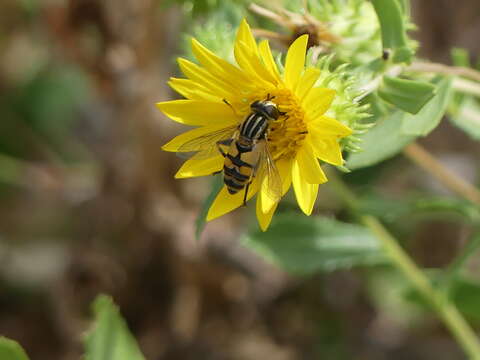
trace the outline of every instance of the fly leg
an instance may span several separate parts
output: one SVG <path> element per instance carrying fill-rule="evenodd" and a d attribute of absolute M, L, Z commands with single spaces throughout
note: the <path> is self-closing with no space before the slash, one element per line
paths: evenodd
<path fill-rule="evenodd" d="M 249 189 L 249 187 L 251 183 L 250 181 L 248 184 L 247 182 L 245 189 L 243 202 L 243 206 L 246 206 L 247 197 Z"/>
<path fill-rule="evenodd" d="M 245 189 L 243 202 L 243 206 L 246 206 L 247 197 L 249 189 L 250 186 L 253 180 L 256 176 L 258 171 L 258 162 L 253 168 L 252 176 L 250 181 L 246 184 Z"/>
<path fill-rule="evenodd" d="M 230 107 L 236 116 L 240 116 L 239 115 L 234 108 L 226 99 L 222 99 L 223 102 Z"/>

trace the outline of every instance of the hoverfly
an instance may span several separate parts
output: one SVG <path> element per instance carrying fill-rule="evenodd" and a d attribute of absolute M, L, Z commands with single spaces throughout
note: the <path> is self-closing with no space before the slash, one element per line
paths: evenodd
<path fill-rule="evenodd" d="M 245 189 L 243 204 L 245 205 L 249 187 L 255 177 L 258 177 L 268 196 L 273 202 L 278 202 L 282 194 L 282 182 L 274 161 L 269 150 L 267 139 L 270 123 L 286 113 L 280 111 L 275 103 L 271 101 L 274 97 L 268 95 L 266 100 L 257 100 L 250 104 L 251 113 L 240 123 L 193 139 L 180 146 L 178 153 L 195 153 L 189 158 L 195 160 L 206 159 L 220 154 L 224 157 L 223 178 L 228 191 L 231 195 Z M 231 106 L 225 99 L 224 101 L 227 105 Z"/>

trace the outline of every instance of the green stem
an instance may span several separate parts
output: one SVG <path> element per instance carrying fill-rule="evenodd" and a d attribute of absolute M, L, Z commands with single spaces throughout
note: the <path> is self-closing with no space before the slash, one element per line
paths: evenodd
<path fill-rule="evenodd" d="M 480 245 L 480 233 L 476 231 L 472 236 L 470 240 L 464 247 L 461 252 L 448 267 L 445 272 L 444 280 L 442 282 L 448 294 L 452 283 L 459 273 L 467 261 L 478 249 Z"/>
<path fill-rule="evenodd" d="M 480 95 L 480 86 L 477 82 L 473 82 L 473 81 L 461 78 L 456 78 L 453 83 L 453 88 L 458 91 L 461 92 L 473 95 L 479 97 Z"/>
<path fill-rule="evenodd" d="M 394 265 L 411 283 L 418 292 L 431 304 L 443 321 L 445 325 L 451 332 L 470 359 L 480 360 L 480 343 L 475 333 L 458 310 L 453 303 L 449 302 L 445 294 L 435 289 L 422 271 L 417 266 L 403 249 L 399 245 L 397 241 L 380 222 L 377 218 L 369 215 L 361 215 L 359 219 L 365 226 L 371 230 L 381 243 L 386 253 Z M 329 182 L 340 197 L 344 200 L 348 207 L 355 211 L 358 207 L 358 201 L 354 193 L 334 174 L 329 174 Z"/>

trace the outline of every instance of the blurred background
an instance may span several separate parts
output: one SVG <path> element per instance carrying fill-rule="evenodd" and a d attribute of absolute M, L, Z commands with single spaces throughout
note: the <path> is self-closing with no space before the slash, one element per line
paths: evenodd
<path fill-rule="evenodd" d="M 237 242 L 240 234 L 252 223 L 252 209 L 242 209 L 208 224 L 200 240 L 195 240 L 195 220 L 209 187 L 210 179 L 173 180 L 173 176 L 182 160 L 159 148 L 182 128 L 162 116 L 153 104 L 176 97 L 165 84 L 169 77 L 179 73 L 174 59 L 183 52 L 184 35 L 210 15 L 203 7 L 215 7 L 215 1 L 204 2 L 140 0 L 2 0 L 0 8 L 0 334 L 19 341 L 34 360 L 78 359 L 82 351 L 82 337 L 90 322 L 90 303 L 99 292 L 112 294 L 147 359 L 269 359 L 282 360 L 313 359 L 463 359 L 463 355 L 446 330 L 431 312 L 396 295 L 406 285 L 397 273 L 387 267 L 363 268 L 319 274 L 305 278 L 291 277 Z M 374 203 L 377 211 L 388 215 L 389 226 L 403 241 L 408 251 L 422 267 L 445 267 L 468 238 L 468 227 L 449 212 L 423 212 L 417 217 L 401 211 L 400 200 L 419 195 L 450 197 L 446 190 L 401 155 L 382 165 L 361 170 L 345 177 L 352 186 L 381 200 Z M 480 3 L 476 0 L 412 0 L 413 21 L 420 28 L 412 35 L 421 42 L 420 55 L 432 61 L 450 63 L 450 48 L 462 47 L 477 55 L 480 50 Z M 480 144 L 445 122 L 421 143 L 465 179 L 478 183 Z M 342 216 L 344 210 L 325 185 L 319 196 L 317 213 Z M 472 311 L 467 319 L 480 326 L 480 313 Z"/>

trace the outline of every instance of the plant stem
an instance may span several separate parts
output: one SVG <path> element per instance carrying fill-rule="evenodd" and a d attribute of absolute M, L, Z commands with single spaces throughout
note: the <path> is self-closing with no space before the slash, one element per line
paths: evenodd
<path fill-rule="evenodd" d="M 476 82 L 461 78 L 455 78 L 452 85 L 454 90 L 479 97 L 480 97 L 480 84 Z"/>
<path fill-rule="evenodd" d="M 392 236 L 374 216 L 361 216 L 362 223 L 368 227 L 377 237 L 381 242 L 386 252 L 394 264 L 410 281 L 417 291 L 423 295 L 426 300 L 428 300 L 443 320 L 444 323 L 449 329 L 471 359 L 480 359 L 480 344 L 476 335 L 473 330 L 468 324 L 453 303 L 449 302 L 442 293 L 434 289 L 424 273 L 420 270 Z"/>
<path fill-rule="evenodd" d="M 251 3 L 248 9 L 258 15 L 262 16 L 276 23 L 280 26 L 285 26 L 286 21 L 288 25 L 293 26 L 293 24 L 289 24 L 288 19 L 286 19 L 277 13 L 266 8 L 258 5 L 254 3 Z"/>
<path fill-rule="evenodd" d="M 288 42 L 289 38 L 288 36 L 275 32 L 269 30 L 254 28 L 252 30 L 254 36 L 258 37 L 262 37 L 266 38 L 270 40 L 276 40 L 284 43 Z"/>
<path fill-rule="evenodd" d="M 453 75 L 466 77 L 476 81 L 480 83 L 480 72 L 471 68 L 455 66 L 449 66 L 444 64 L 424 62 L 413 62 L 406 70 L 417 72 L 424 72 Z"/>
<path fill-rule="evenodd" d="M 404 148 L 403 153 L 412 161 L 417 165 L 429 173 L 437 179 L 449 189 L 473 203 L 480 206 L 480 190 L 464 180 L 446 168 L 420 145 L 416 143 L 412 143 Z"/>
<path fill-rule="evenodd" d="M 460 253 L 453 261 L 448 267 L 445 272 L 443 283 L 446 288 L 447 294 L 450 289 L 450 286 L 453 281 L 458 275 L 460 271 L 463 267 L 467 261 L 478 249 L 480 245 L 480 233 L 476 231 L 468 242 L 463 248 Z"/>
<path fill-rule="evenodd" d="M 405 69 L 406 71 L 430 73 L 435 74 L 453 75 L 455 78 L 453 82 L 453 86 L 454 90 L 476 96 L 480 96 L 480 72 L 473 69 L 462 67 L 449 66 L 442 64 L 423 62 L 416 62 Z"/>
<path fill-rule="evenodd" d="M 355 97 L 355 102 L 360 102 L 362 99 L 378 89 L 382 83 L 383 77 L 386 75 L 393 77 L 395 77 L 401 74 L 404 68 L 400 65 L 390 67 L 386 72 L 379 75 L 363 86 L 359 89 L 361 93 L 356 99 Z"/>
<path fill-rule="evenodd" d="M 449 302 L 445 295 L 441 292 L 435 289 L 422 271 L 399 245 L 396 240 L 380 222 L 377 218 L 369 215 L 360 215 L 359 220 L 378 238 L 392 263 L 411 283 L 418 292 L 429 302 L 440 317 L 445 325 L 451 332 L 470 359 L 480 360 L 480 343 L 475 333 L 460 313 L 453 303 Z M 357 210 L 358 201 L 354 193 L 334 174 L 329 174 L 329 182 L 337 193 L 351 210 Z"/>

